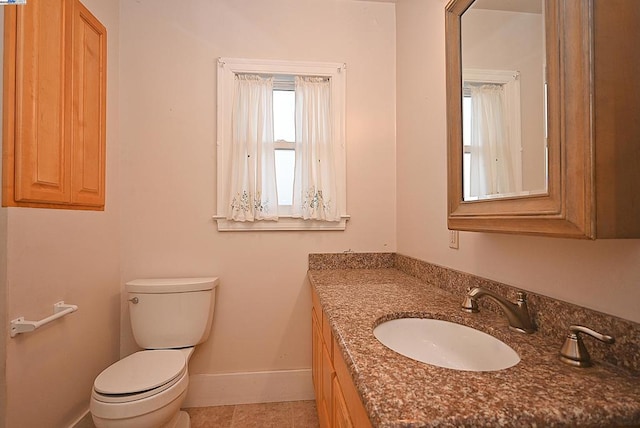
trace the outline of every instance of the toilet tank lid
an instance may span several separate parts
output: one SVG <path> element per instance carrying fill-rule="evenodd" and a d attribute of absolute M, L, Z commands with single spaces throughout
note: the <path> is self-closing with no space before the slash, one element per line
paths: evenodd
<path fill-rule="evenodd" d="M 198 277 L 194 278 L 160 278 L 138 279 L 126 283 L 126 291 L 134 293 L 177 293 L 199 291 L 207 291 L 215 288 L 219 282 L 217 277 Z"/>

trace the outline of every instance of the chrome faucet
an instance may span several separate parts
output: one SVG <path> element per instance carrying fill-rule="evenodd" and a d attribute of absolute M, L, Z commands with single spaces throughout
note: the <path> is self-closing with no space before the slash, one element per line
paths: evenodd
<path fill-rule="evenodd" d="M 469 289 L 462 304 L 462 310 L 469 312 L 479 312 L 477 300 L 483 297 L 488 297 L 495 301 L 503 311 L 507 317 L 509 322 L 509 327 L 514 330 L 525 333 L 532 333 L 536 330 L 529 314 L 525 294 L 521 292 L 517 292 L 517 300 L 515 304 L 505 298 L 487 289 L 480 287 L 474 287 Z"/>

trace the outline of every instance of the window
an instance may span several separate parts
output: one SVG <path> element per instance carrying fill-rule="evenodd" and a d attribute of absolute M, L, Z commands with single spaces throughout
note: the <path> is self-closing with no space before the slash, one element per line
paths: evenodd
<path fill-rule="evenodd" d="M 463 91 L 462 108 L 462 124 L 463 146 L 463 200 L 467 201 L 472 200 L 470 187 L 471 179 L 471 113 L 472 111 L 471 96 L 467 91 Z"/>
<path fill-rule="evenodd" d="M 273 111 L 275 155 L 277 192 L 278 196 L 279 214 L 290 214 L 293 200 L 293 195 L 295 160 L 295 143 L 296 139 L 295 116 L 295 85 L 290 76 L 279 76 L 274 80 L 273 99 Z"/>
<path fill-rule="evenodd" d="M 465 69 L 463 75 L 462 119 L 463 123 L 463 200 L 467 201 L 514 194 L 522 191 L 522 152 L 520 106 L 520 73 L 516 71 Z"/>
<path fill-rule="evenodd" d="M 344 109 L 346 68 L 342 63 L 318 63 L 220 58 L 218 62 L 218 94 L 217 213 L 215 217 L 220 231 L 252 230 L 344 230 L 346 226 L 346 181 Z"/>

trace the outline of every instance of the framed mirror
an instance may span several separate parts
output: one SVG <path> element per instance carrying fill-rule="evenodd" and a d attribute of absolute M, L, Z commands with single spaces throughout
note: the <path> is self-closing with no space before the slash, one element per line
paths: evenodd
<path fill-rule="evenodd" d="M 463 155 L 463 201 L 469 201 L 547 193 L 546 101 L 546 71 L 544 17 L 544 0 L 475 0 L 461 16 L 461 36 Z"/>
<path fill-rule="evenodd" d="M 589 10 L 585 2 L 568 2 L 561 0 L 452 0 L 446 7 L 447 124 L 448 142 L 448 225 L 449 229 L 590 238 L 594 237 L 593 217 L 588 209 L 593 195 L 590 164 L 591 130 L 589 82 L 591 78 L 589 56 L 590 31 Z"/>

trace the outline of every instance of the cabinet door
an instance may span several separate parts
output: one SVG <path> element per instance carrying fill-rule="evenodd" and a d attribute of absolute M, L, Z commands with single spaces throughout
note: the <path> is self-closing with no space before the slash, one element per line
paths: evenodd
<path fill-rule="evenodd" d="M 65 56 L 65 47 L 70 39 L 70 30 L 65 24 L 71 11 L 66 0 L 34 1 L 16 8 L 5 8 L 8 39 L 6 61 L 11 54 L 15 54 L 14 61 L 4 65 L 12 68 L 15 78 L 14 100 L 5 104 L 5 109 L 15 109 L 14 135 L 15 159 L 13 164 L 15 168 L 14 201 L 35 202 L 49 202 L 68 201 L 70 197 L 70 176 L 69 172 L 70 150 L 66 136 L 70 128 L 64 125 L 68 111 L 65 103 L 69 88 L 64 79 L 68 62 Z"/>
<path fill-rule="evenodd" d="M 333 361 L 335 374 L 340 390 L 345 409 L 353 426 L 360 428 L 371 428 L 372 426 L 367 412 L 362 402 L 358 392 L 353 382 L 350 372 L 340 351 L 337 343 L 334 338 L 334 354 Z"/>
<path fill-rule="evenodd" d="M 72 187 L 71 202 L 75 204 L 100 206 L 104 205 L 105 156 L 106 84 L 105 74 L 106 66 L 106 29 L 79 1 L 75 0 L 73 18 L 72 69 L 72 83 L 71 150 L 72 155 L 71 174 L 71 183 Z"/>
<path fill-rule="evenodd" d="M 640 103 L 638 77 L 640 70 L 640 47 L 638 33 L 640 2 L 635 0 L 545 0 L 543 9 L 545 50 L 544 63 L 538 66 L 547 79 L 537 92 L 545 95 L 544 112 L 547 160 L 545 166 L 548 184 L 546 191 L 518 194 L 493 195 L 475 200 L 465 200 L 463 167 L 464 149 L 462 120 L 463 82 L 463 16 L 473 11 L 475 0 L 450 0 L 446 6 L 445 37 L 446 41 L 448 164 L 448 229 L 487 232 L 495 232 L 577 238 L 640 238 L 640 178 L 638 142 L 640 138 Z M 497 29 L 486 27 L 488 37 L 496 41 Z"/>
<path fill-rule="evenodd" d="M 316 403 L 318 410 L 320 406 L 321 390 L 321 375 L 322 353 L 322 339 L 320 335 L 320 330 L 315 308 L 313 308 L 312 311 L 312 376 L 314 387 L 314 391 L 316 398 Z"/>
<path fill-rule="evenodd" d="M 318 409 L 319 422 L 321 427 L 331 427 L 332 419 L 332 391 L 333 381 L 335 374 L 330 355 L 323 341 L 322 351 L 321 382 L 320 403 Z"/>
<path fill-rule="evenodd" d="M 53 208 L 98 209 L 104 208 L 105 180 L 106 77 L 106 28 L 77 0 L 30 1 L 25 5 L 4 8 L 5 18 L 4 49 L 2 206 L 19 206 Z"/>
<path fill-rule="evenodd" d="M 353 426 L 350 418 L 348 409 L 338 381 L 337 377 L 334 377 L 333 386 L 333 428 L 352 428 Z"/>

